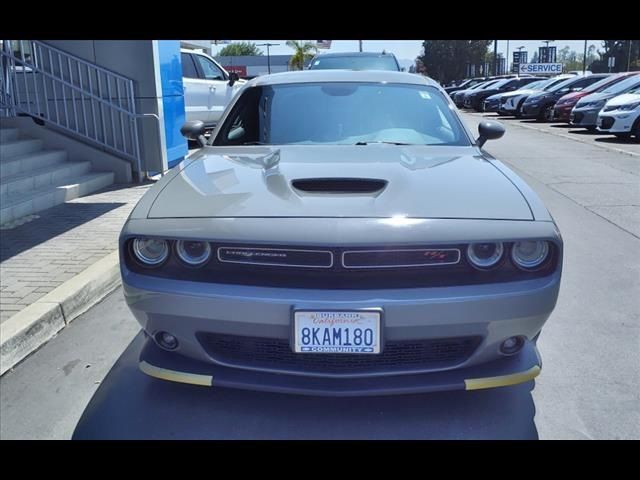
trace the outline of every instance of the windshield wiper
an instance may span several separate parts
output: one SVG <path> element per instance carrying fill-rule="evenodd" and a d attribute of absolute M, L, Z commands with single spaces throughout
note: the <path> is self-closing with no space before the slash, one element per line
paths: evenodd
<path fill-rule="evenodd" d="M 353 144 L 356 145 L 362 145 L 377 144 L 381 144 L 402 145 L 410 145 L 412 144 L 402 142 L 384 141 L 369 141 L 371 142 L 365 141 L 360 141 Z"/>
<path fill-rule="evenodd" d="M 247 141 L 249 142 L 244 142 L 243 145 L 267 145 L 266 143 L 258 141 Z"/>

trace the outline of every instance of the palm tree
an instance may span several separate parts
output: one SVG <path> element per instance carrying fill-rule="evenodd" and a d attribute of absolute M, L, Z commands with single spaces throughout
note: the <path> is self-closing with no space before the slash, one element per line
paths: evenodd
<path fill-rule="evenodd" d="M 290 59 L 289 65 L 292 69 L 301 70 L 304 68 L 305 63 L 311 59 L 317 51 L 317 47 L 311 42 L 307 41 L 287 40 L 286 45 L 294 50 L 295 52 Z"/>

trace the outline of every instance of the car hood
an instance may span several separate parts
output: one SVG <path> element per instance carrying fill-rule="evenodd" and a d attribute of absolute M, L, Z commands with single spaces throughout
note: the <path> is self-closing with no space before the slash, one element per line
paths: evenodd
<path fill-rule="evenodd" d="M 160 191 L 147 214 L 148 218 L 237 217 L 358 217 L 381 218 L 398 217 L 533 220 L 529 205 L 520 191 L 492 162 L 482 157 L 475 147 L 369 145 L 313 145 L 224 147 L 204 147 L 180 165 L 181 170 Z M 293 180 L 314 179 L 312 185 L 323 187 L 318 178 L 381 180 L 387 184 L 375 191 L 356 193 L 335 193 L 302 191 L 292 185 Z"/>
<path fill-rule="evenodd" d="M 588 94 L 584 92 L 571 92 L 567 94 L 566 94 L 559 98 L 558 103 L 562 103 L 569 102 L 576 103 L 578 99 L 582 98 L 583 97 Z"/>
<path fill-rule="evenodd" d="M 492 101 L 498 100 L 503 96 L 506 94 L 500 92 L 490 95 L 487 99 L 487 100 Z"/>
<path fill-rule="evenodd" d="M 607 106 L 618 106 L 633 103 L 640 101 L 640 94 L 635 94 L 626 93 L 628 94 L 623 94 L 615 97 L 611 99 L 607 102 Z"/>
<path fill-rule="evenodd" d="M 580 99 L 576 105 L 577 108 L 579 108 L 587 103 L 598 101 L 605 101 L 616 96 L 615 94 L 611 93 L 600 92 L 596 92 L 585 96 Z"/>

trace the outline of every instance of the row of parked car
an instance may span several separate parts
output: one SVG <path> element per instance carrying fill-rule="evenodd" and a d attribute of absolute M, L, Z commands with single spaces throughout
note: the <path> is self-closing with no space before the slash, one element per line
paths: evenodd
<path fill-rule="evenodd" d="M 584 76 L 567 74 L 549 78 L 530 76 L 479 77 L 466 80 L 456 87 L 445 88 L 458 108 L 467 108 L 482 112 L 496 112 L 502 115 L 523 118 L 534 118 L 540 121 L 552 121 L 565 122 L 575 127 L 612 134 L 622 138 L 634 137 L 640 141 L 640 72 L 625 72 L 613 74 L 593 74 Z"/>

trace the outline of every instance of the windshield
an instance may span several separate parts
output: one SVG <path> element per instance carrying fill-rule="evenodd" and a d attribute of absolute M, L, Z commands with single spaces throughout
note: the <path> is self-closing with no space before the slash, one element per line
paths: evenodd
<path fill-rule="evenodd" d="M 530 89 L 534 90 L 536 89 L 540 89 L 545 86 L 548 82 L 548 80 L 538 80 L 524 85 L 520 87 L 521 90 Z"/>
<path fill-rule="evenodd" d="M 278 145 L 301 144 L 361 144 L 383 142 L 426 145 L 452 145 L 469 146 L 470 141 L 460 121 L 447 101 L 437 89 L 431 86 L 386 83 L 342 82 L 268 85 L 250 88 L 243 93 L 224 122 L 214 141 L 213 145 L 236 145 L 257 144 Z"/>
<path fill-rule="evenodd" d="M 575 82 L 576 82 L 576 77 L 572 77 L 572 78 L 565 79 L 565 80 L 547 88 L 546 87 L 544 91 L 555 92 L 570 85 Z"/>
<path fill-rule="evenodd" d="M 504 79 L 498 81 L 492 85 L 491 86 L 492 89 L 496 89 L 501 87 L 508 83 L 509 82 L 513 80 L 511 79 Z"/>
<path fill-rule="evenodd" d="M 320 56 L 313 60 L 309 69 L 338 69 L 361 70 L 385 70 L 398 71 L 400 70 L 394 57 L 390 55 L 380 55 L 378 56 Z"/>
<path fill-rule="evenodd" d="M 629 89 L 633 88 L 640 84 L 640 75 L 633 75 L 633 76 L 609 86 L 602 90 L 601 93 L 614 94 L 622 93 Z"/>
<path fill-rule="evenodd" d="M 625 77 L 620 76 L 616 77 L 608 76 L 582 90 L 582 92 L 591 93 L 597 92 L 599 90 L 624 80 Z"/>
<path fill-rule="evenodd" d="M 490 86 L 494 86 L 498 81 L 499 80 L 494 80 L 483 83 L 477 88 L 479 89 L 484 89 Z"/>
<path fill-rule="evenodd" d="M 554 87 L 569 81 L 575 79 L 575 77 L 571 77 L 571 78 L 552 79 L 548 80 L 549 83 L 542 89 L 545 91 L 550 91 L 554 89 Z"/>

